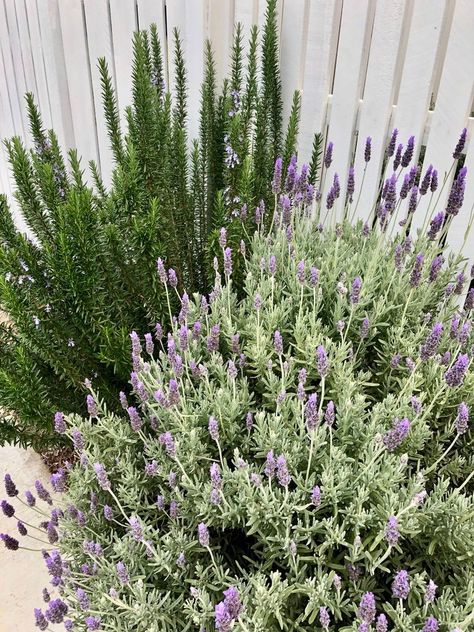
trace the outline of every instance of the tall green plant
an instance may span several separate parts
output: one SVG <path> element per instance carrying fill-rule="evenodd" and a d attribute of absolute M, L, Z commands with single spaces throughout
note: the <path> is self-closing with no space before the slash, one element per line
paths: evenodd
<path fill-rule="evenodd" d="M 90 378 L 111 410 L 117 409 L 116 391 L 125 390 L 131 367 L 129 363 L 129 334 L 133 329 L 143 335 L 168 318 L 167 300 L 157 277 L 156 264 L 158 257 L 177 273 L 177 291 L 169 296 L 174 309 L 179 305 L 179 294 L 184 286 L 189 291 L 210 291 L 213 257 L 223 257 L 218 244 L 218 229 L 226 224 L 231 246 L 245 238 L 256 205 L 271 198 L 268 176 L 282 141 L 281 90 L 278 62 L 278 38 L 275 0 L 268 0 L 267 18 L 260 44 L 256 27 L 251 32 L 248 57 L 244 60 L 241 26 L 236 26 L 229 76 L 221 86 L 217 84 L 211 45 L 206 43 L 198 139 L 189 139 L 186 66 L 180 34 L 174 30 L 174 93 L 165 90 L 162 50 L 155 27 L 133 36 L 132 101 L 125 113 L 126 129 L 122 126 L 113 80 L 105 59 L 99 59 L 104 114 L 114 163 L 111 186 L 104 185 L 97 164 L 90 162 L 91 178 L 86 180 L 79 156 L 72 150 L 65 157 L 54 132 L 45 129 L 31 93 L 26 97 L 34 148 L 29 151 L 18 136 L 5 142 L 16 187 L 15 199 L 29 230 L 28 238 L 16 229 L 6 197 L 0 197 L 0 308 L 7 316 L 0 328 L 0 405 L 2 412 L 0 439 L 42 448 L 53 442 L 52 420 L 55 409 L 84 414 L 84 383 Z M 286 147 L 293 152 L 297 111 L 293 111 Z M 247 209 L 247 223 L 234 220 Z M 241 277 L 236 269 L 236 285 Z"/>

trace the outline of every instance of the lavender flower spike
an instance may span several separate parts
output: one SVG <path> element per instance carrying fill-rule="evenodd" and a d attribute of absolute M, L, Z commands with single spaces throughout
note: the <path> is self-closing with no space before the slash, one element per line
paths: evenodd
<path fill-rule="evenodd" d="M 422 628 L 422 632 L 438 632 L 439 628 L 439 625 L 437 619 L 431 616 L 426 620 L 424 627 Z"/>
<path fill-rule="evenodd" d="M 392 132 L 392 133 L 387 149 L 387 157 L 391 158 L 390 157 L 394 154 L 395 150 L 396 142 L 398 134 L 398 129 L 395 128 Z"/>
<path fill-rule="evenodd" d="M 282 158 L 278 157 L 275 162 L 274 171 L 274 175 L 272 183 L 272 192 L 276 195 L 280 193 L 281 191 L 282 166 Z"/>
<path fill-rule="evenodd" d="M 329 365 L 328 357 L 324 346 L 318 345 L 316 352 L 316 362 L 317 370 L 321 378 L 325 377 L 328 373 Z"/>
<path fill-rule="evenodd" d="M 371 157 L 371 145 L 372 139 L 370 136 L 366 138 L 364 154 L 364 160 L 367 164 L 370 161 Z"/>
<path fill-rule="evenodd" d="M 409 280 L 411 287 L 418 287 L 421 281 L 423 263 L 424 259 L 423 253 L 419 253 L 416 257 L 414 265 Z"/>
<path fill-rule="evenodd" d="M 455 422 L 456 431 L 460 435 L 464 434 L 468 430 L 469 418 L 469 407 L 465 402 L 461 402 L 458 407 L 458 413 Z"/>
<path fill-rule="evenodd" d="M 351 304 L 355 304 L 359 303 L 360 297 L 360 292 L 362 284 L 362 280 L 360 276 L 357 276 L 354 280 L 352 284 L 352 287 L 350 295 L 350 300 Z"/>
<path fill-rule="evenodd" d="M 375 598 L 373 592 L 367 592 L 362 596 L 358 611 L 358 615 L 361 620 L 369 625 L 375 620 L 376 610 Z"/>
<path fill-rule="evenodd" d="M 453 158 L 454 160 L 458 160 L 461 156 L 464 149 L 465 143 L 466 142 L 467 130 L 465 127 L 462 131 L 457 144 L 453 153 Z"/>
<path fill-rule="evenodd" d="M 389 546 L 393 546 L 398 542 L 400 535 L 398 525 L 398 521 L 396 516 L 391 515 L 388 520 L 385 529 L 385 538 Z"/>
<path fill-rule="evenodd" d="M 5 489 L 7 496 L 12 497 L 18 496 L 18 490 L 10 475 L 11 474 L 6 473 L 4 477 L 4 481 Z"/>
<path fill-rule="evenodd" d="M 392 594 L 394 598 L 402 599 L 406 599 L 410 591 L 410 585 L 409 576 L 406 570 L 400 570 L 396 575 L 392 584 Z"/>
<path fill-rule="evenodd" d="M 430 333 L 427 337 L 425 341 L 420 350 L 420 357 L 423 361 L 427 361 L 427 360 L 435 355 L 438 349 L 443 331 L 443 327 L 442 323 L 438 322 L 433 327 Z"/>
<path fill-rule="evenodd" d="M 107 473 L 103 464 L 96 462 L 93 466 L 96 475 L 100 486 L 104 490 L 109 490 L 111 487 L 108 477 Z"/>
<path fill-rule="evenodd" d="M 460 354 L 457 359 L 453 366 L 447 370 L 444 376 L 447 384 L 453 388 L 458 386 L 462 384 L 466 372 L 469 364 L 469 358 L 467 354 Z"/>
<path fill-rule="evenodd" d="M 330 166 L 332 162 L 333 148 L 333 143 L 329 142 L 326 149 L 324 160 L 325 167 L 328 169 Z"/>
<path fill-rule="evenodd" d="M 198 539 L 201 546 L 205 548 L 209 547 L 209 542 L 210 542 L 208 529 L 205 523 L 201 522 L 198 526 Z"/>
<path fill-rule="evenodd" d="M 383 442 L 389 452 L 393 452 L 401 444 L 408 434 L 410 427 L 410 421 L 406 418 L 399 420 L 395 420 L 393 428 L 386 433 L 383 437 Z"/>
<path fill-rule="evenodd" d="M 54 427 L 56 432 L 60 434 L 63 434 L 66 430 L 66 425 L 64 419 L 64 415 L 63 413 L 59 411 L 55 413 L 54 420 Z"/>
<path fill-rule="evenodd" d="M 401 160 L 401 163 L 402 167 L 407 167 L 411 161 L 413 156 L 414 150 L 414 146 L 415 138 L 414 136 L 410 136 L 407 143 L 407 146 Z"/>

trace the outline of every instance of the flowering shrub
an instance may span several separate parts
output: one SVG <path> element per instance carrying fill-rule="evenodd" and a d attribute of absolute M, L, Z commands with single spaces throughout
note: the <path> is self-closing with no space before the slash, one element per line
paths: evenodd
<path fill-rule="evenodd" d="M 45 130 L 32 95 L 27 95 L 33 149 L 26 148 L 19 137 L 6 143 L 16 188 L 15 196 L 31 240 L 17 230 L 6 197 L 0 194 L 0 310 L 8 315 L 8 322 L 0 322 L 0 442 L 19 442 L 42 450 L 58 439 L 50 422 L 56 409 L 84 414 L 84 380 L 91 377 L 109 407 L 115 406 L 117 390 L 126 390 L 129 371 L 128 336 L 132 328 L 143 335 L 156 321 L 166 319 L 167 302 L 156 276 L 156 261 L 159 256 L 176 271 L 176 285 L 189 291 L 208 291 L 212 284 L 212 253 L 218 248 L 217 231 L 224 223 L 229 229 L 229 242 L 236 247 L 245 232 L 235 215 L 271 198 L 270 181 L 275 158 L 282 151 L 287 162 L 295 148 L 300 93 L 295 96 L 293 115 L 284 138 L 275 0 L 269 0 L 261 37 L 252 29 L 246 61 L 241 27 L 236 26 L 229 75 L 222 87 L 217 85 L 211 45 L 206 47 L 198 139 L 189 137 L 186 68 L 178 32 L 173 33 L 174 93 L 166 92 L 161 48 L 156 29 L 135 33 L 133 45 L 132 103 L 126 115 L 127 128 L 122 127 L 113 79 L 104 59 L 99 61 L 105 119 L 112 151 L 114 171 L 110 188 L 101 180 L 99 167 L 92 163 L 89 181 L 74 150 L 65 158 L 53 130 Z M 241 272 L 235 271 L 234 284 L 240 286 Z"/>
<path fill-rule="evenodd" d="M 472 628 L 474 518 L 472 436 L 468 419 L 474 403 L 473 339 L 471 330 L 474 290 L 461 300 L 466 280 L 458 258 L 447 255 L 431 229 L 415 238 L 389 235 L 392 178 L 388 183 L 376 226 L 345 222 L 324 228 L 310 218 L 314 201 L 305 166 L 298 172 L 292 159 L 283 185 L 281 161 L 277 160 L 273 182 L 276 204 L 272 231 L 263 230 L 259 209 L 251 253 L 229 249 L 225 228 L 218 235 L 223 264 L 215 263 L 215 282 L 210 296 L 180 294 L 180 310 L 166 336 L 160 328 L 142 338 L 132 332 L 133 389 L 139 404 L 131 407 L 124 392 L 119 394 L 124 416 L 110 412 L 89 384 L 88 419 L 56 413 L 55 428 L 72 439 L 81 462 L 51 478 L 54 490 L 66 492 L 63 505 L 45 524 L 48 540 L 60 548 L 43 554 L 50 573 L 62 596 L 34 612 L 39 629 L 63 620 L 67 630 L 219 631 L 326 630 L 466 631 Z M 240 259 L 245 265 L 244 296 L 238 300 L 233 285 L 233 270 Z M 159 260 L 157 271 L 167 297 L 174 292 L 171 275 Z M 331 186 L 327 207 L 340 197 L 336 180 Z M 3 534 L 5 546 L 17 549 L 19 540 Z M 50 504 L 50 494 L 38 485 L 37 495 Z M 7 495 L 18 495 L 12 480 L 6 480 Z M 13 513 L 8 502 L 2 510 Z"/>

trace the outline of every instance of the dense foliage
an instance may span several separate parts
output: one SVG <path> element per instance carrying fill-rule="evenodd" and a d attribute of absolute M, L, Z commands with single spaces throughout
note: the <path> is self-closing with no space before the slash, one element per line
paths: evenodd
<path fill-rule="evenodd" d="M 29 237 L 16 230 L 6 198 L 0 195 L 0 309 L 6 316 L 0 330 L 0 407 L 2 411 L 0 441 L 15 441 L 41 448 L 53 441 L 51 419 L 56 409 L 84 413 L 84 380 L 90 377 L 109 406 L 114 406 L 116 389 L 125 388 L 129 372 L 128 343 L 132 328 L 142 334 L 167 315 L 165 296 L 156 278 L 156 261 L 159 256 L 177 272 L 177 285 L 190 291 L 210 289 L 213 252 L 218 251 L 217 228 L 228 225 L 230 242 L 236 245 L 245 234 L 245 224 L 234 217 L 272 198 L 269 183 L 274 160 L 283 147 L 289 157 L 295 148 L 300 98 L 296 96 L 286 139 L 282 140 L 281 91 L 277 43 L 276 0 L 268 1 L 266 24 L 259 42 L 256 27 L 251 34 L 248 57 L 244 59 L 241 27 L 237 25 L 228 80 L 217 86 L 212 51 L 208 44 L 201 101 L 199 139 L 190 139 L 187 133 L 187 96 L 185 63 L 178 33 L 174 33 L 175 90 L 173 95 L 165 91 L 161 49 L 155 28 L 134 35 L 133 102 L 127 113 L 127 132 L 121 130 L 116 96 L 105 60 L 100 60 L 104 110 L 115 165 L 112 184 L 108 189 L 101 180 L 97 166 L 92 163 L 89 184 L 74 150 L 65 159 L 53 131 L 45 131 L 32 96 L 26 95 L 34 148 L 29 151 L 18 137 L 6 143 L 16 187 L 16 201 L 28 227 Z M 235 286 L 242 277 L 236 270 Z"/>
<path fill-rule="evenodd" d="M 281 161 L 277 161 L 273 185 L 277 207 L 271 232 L 258 222 L 250 253 L 230 248 L 225 228 L 218 234 L 223 263 L 215 262 L 215 280 L 210 296 L 180 294 L 180 310 L 166 335 L 160 328 L 142 339 L 132 332 L 133 391 L 141 404 L 131 407 L 121 392 L 124 415 L 113 414 L 89 383 L 88 419 L 56 413 L 56 430 L 71 437 L 81 461 L 51 478 L 56 491 L 65 491 L 65 506 L 45 524 L 49 540 L 54 543 L 60 533 L 59 550 L 44 554 L 48 568 L 62 595 L 35 613 L 38 627 L 65 620 L 66 629 L 83 630 L 260 632 L 326 630 L 456 632 L 472 629 L 474 520 L 472 435 L 468 418 L 474 404 L 473 338 L 471 330 L 474 290 L 464 300 L 466 280 L 461 258 L 447 255 L 432 222 L 428 231 L 411 238 L 393 229 L 380 207 L 375 227 L 349 222 L 323 227 L 312 220 L 313 194 L 304 166 L 299 174 L 292 159 L 281 195 Z M 158 277 L 166 294 L 172 296 L 174 275 L 159 262 Z M 234 269 L 244 262 L 244 290 L 240 300 L 233 286 Z M 6 546 L 18 548 L 18 540 L 3 534 Z M 383 194 L 387 205 L 392 204 L 389 189 Z M 458 178 L 452 190 L 463 194 Z"/>

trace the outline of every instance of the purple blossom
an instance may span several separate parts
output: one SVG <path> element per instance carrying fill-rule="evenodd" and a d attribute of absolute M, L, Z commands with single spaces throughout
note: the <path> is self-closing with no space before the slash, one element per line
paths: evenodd
<path fill-rule="evenodd" d="M 333 187 L 331 187 L 327 195 L 326 200 L 326 206 L 329 211 L 333 206 L 336 198 L 335 192 Z"/>
<path fill-rule="evenodd" d="M 467 296 L 464 305 L 464 309 L 465 311 L 469 311 L 474 309 L 474 288 L 472 288 L 468 291 Z"/>
<path fill-rule="evenodd" d="M 311 267 L 310 270 L 310 284 L 313 288 L 317 286 L 319 279 L 319 272 L 317 268 L 315 267 Z"/>
<path fill-rule="evenodd" d="M 421 347 L 420 352 L 420 357 L 423 361 L 427 361 L 428 359 L 433 357 L 436 353 L 438 349 L 441 339 L 443 331 L 443 327 L 442 323 L 438 322 L 433 327 L 431 331 L 428 335 L 424 343 Z"/>
<path fill-rule="evenodd" d="M 295 183 L 296 177 L 296 169 L 295 164 L 290 161 L 290 163 L 287 169 L 287 173 L 285 181 L 285 190 L 290 193 L 294 190 Z"/>
<path fill-rule="evenodd" d="M 407 437 L 410 427 L 410 421 L 406 418 L 400 419 L 402 420 L 396 419 L 394 422 L 393 426 L 383 437 L 383 442 L 389 452 L 393 452 L 403 441 Z"/>
<path fill-rule="evenodd" d="M 72 436 L 74 447 L 75 448 L 76 452 L 80 453 L 84 450 L 85 444 L 82 433 L 77 429 L 73 429 L 72 432 Z"/>
<path fill-rule="evenodd" d="M 410 582 L 408 573 L 403 569 L 396 574 L 391 586 L 393 598 L 406 599 L 410 591 Z"/>
<path fill-rule="evenodd" d="M 208 427 L 209 433 L 212 439 L 217 442 L 219 441 L 219 426 L 218 422 L 216 418 L 210 415 L 208 423 Z"/>
<path fill-rule="evenodd" d="M 169 283 L 171 287 L 176 288 L 177 286 L 178 281 L 176 273 L 174 269 L 170 268 L 168 271 L 168 277 Z"/>
<path fill-rule="evenodd" d="M 426 194 L 430 186 L 433 168 L 434 167 L 430 164 L 427 169 L 421 183 L 419 191 L 422 196 Z"/>
<path fill-rule="evenodd" d="M 133 516 L 129 518 L 129 522 L 131 529 L 133 537 L 136 541 L 141 541 L 143 537 L 143 533 L 142 529 L 141 524 L 138 518 L 134 516 Z"/>
<path fill-rule="evenodd" d="M 408 173 L 406 174 L 405 174 L 401 189 L 400 190 L 400 194 L 399 194 L 401 199 L 405 199 L 406 198 L 411 187 L 412 186 L 410 174 Z"/>
<path fill-rule="evenodd" d="M 95 631 L 100 630 L 101 624 L 101 618 L 96 616 L 87 616 L 85 620 L 86 625 L 88 630 L 93 631 Z"/>
<path fill-rule="evenodd" d="M 412 214 L 416 211 L 418 199 L 418 188 L 416 185 L 412 187 L 410 194 L 408 213 Z"/>
<path fill-rule="evenodd" d="M 327 146 L 324 159 L 324 163 L 327 170 L 329 168 L 332 162 L 333 152 L 333 143 L 329 142 Z"/>
<path fill-rule="evenodd" d="M 435 599 L 436 595 L 437 586 L 434 581 L 430 579 L 427 586 L 425 591 L 424 598 L 425 603 L 433 603 Z"/>
<path fill-rule="evenodd" d="M 176 447 L 172 433 L 168 431 L 163 433 L 159 436 L 159 443 L 165 447 L 166 452 L 170 457 L 174 457 L 176 454 Z"/>
<path fill-rule="evenodd" d="M 93 466 L 96 475 L 100 486 L 103 490 L 110 490 L 111 486 L 107 473 L 103 464 L 96 462 Z"/>
<path fill-rule="evenodd" d="M 312 431 L 317 425 L 319 421 L 318 402 L 318 398 L 316 393 L 312 393 L 309 397 L 306 403 L 305 408 L 305 417 L 306 425 L 309 431 Z"/>
<path fill-rule="evenodd" d="M 217 351 L 219 347 L 220 330 L 220 326 L 217 324 L 211 327 L 210 334 L 207 338 L 207 348 L 209 352 Z"/>
<path fill-rule="evenodd" d="M 34 609 L 35 623 L 35 627 L 38 627 L 41 631 L 47 630 L 48 626 L 48 622 L 43 613 L 41 609 L 37 608 Z"/>
<path fill-rule="evenodd" d="M 398 145 L 393 164 L 393 169 L 395 172 L 398 168 L 400 164 L 402 158 L 403 144 L 398 144 Z"/>
<path fill-rule="evenodd" d="M 217 632 L 230 632 L 231 629 L 232 619 L 223 601 L 215 606 L 214 616 L 215 620 L 215 627 Z"/>
<path fill-rule="evenodd" d="M 273 450 L 270 450 L 267 454 L 266 458 L 266 462 L 264 472 L 267 477 L 271 479 L 274 475 L 277 467 L 277 463 L 274 457 L 274 455 Z"/>
<path fill-rule="evenodd" d="M 5 500 L 2 500 L 0 504 L 4 515 L 9 518 L 14 516 L 15 512 L 15 508 L 9 503 Z"/>
<path fill-rule="evenodd" d="M 49 591 L 48 592 L 47 588 L 43 588 L 42 594 L 43 600 L 45 603 L 49 603 L 51 599 Z"/>
<path fill-rule="evenodd" d="M 18 521 L 17 524 L 17 528 L 20 535 L 24 536 L 28 535 L 28 531 L 25 525 L 20 521 Z"/>
<path fill-rule="evenodd" d="M 430 189 L 433 194 L 437 189 L 438 187 L 438 173 L 436 169 L 433 169 L 431 177 L 431 180 Z"/>
<path fill-rule="evenodd" d="M 429 273 L 428 278 L 429 282 L 434 282 L 437 278 L 444 262 L 444 259 L 442 255 L 436 255 L 433 259 L 431 264 Z"/>
<path fill-rule="evenodd" d="M 5 489 L 7 496 L 12 498 L 18 496 L 19 493 L 17 488 L 15 484 L 10 475 L 10 474 L 6 473 L 4 477 L 4 481 Z M 31 505 L 29 506 L 33 506 L 35 505 Z"/>
<path fill-rule="evenodd" d="M 84 611 L 85 611 L 89 610 L 90 604 L 90 602 L 87 594 L 82 588 L 78 588 L 76 591 L 76 597 L 78 601 L 80 608 Z"/>
<path fill-rule="evenodd" d="M 228 246 L 224 251 L 224 273 L 226 277 L 230 277 L 232 273 L 232 252 L 231 250 Z"/>
<path fill-rule="evenodd" d="M 278 157 L 275 162 L 274 170 L 274 174 L 272 182 L 272 192 L 276 195 L 280 193 L 281 191 L 282 166 L 283 162 L 281 157 Z"/>
<path fill-rule="evenodd" d="M 268 270 L 271 276 L 274 277 L 276 273 L 277 267 L 277 261 L 275 256 L 271 255 L 269 259 L 268 266 Z"/>
<path fill-rule="evenodd" d="M 163 284 L 167 284 L 167 276 L 164 264 L 161 258 L 158 258 L 157 263 L 157 269 L 160 280 Z"/>
<path fill-rule="evenodd" d="M 389 517 L 386 525 L 384 534 L 386 540 L 390 546 L 394 546 L 398 541 L 400 536 L 397 517 L 393 515 Z"/>
<path fill-rule="evenodd" d="M 138 432 L 141 428 L 143 423 L 141 418 L 136 408 L 134 407 L 130 407 L 126 410 L 129 416 L 130 422 L 132 429 L 134 432 Z"/>
<path fill-rule="evenodd" d="M 329 629 L 330 621 L 330 617 L 329 612 L 327 607 L 323 606 L 321 606 L 319 610 L 319 617 L 321 625 L 323 629 L 327 630 Z"/>
<path fill-rule="evenodd" d="M 280 332 L 277 329 L 274 334 L 274 345 L 275 351 L 278 355 L 282 355 L 283 353 L 283 340 Z"/>
<path fill-rule="evenodd" d="M 154 349 L 154 344 L 153 340 L 152 335 L 151 333 L 146 333 L 144 337 L 145 339 L 145 345 L 146 351 L 149 355 L 153 355 Z"/>
<path fill-rule="evenodd" d="M 430 616 L 426 621 L 422 630 L 422 632 L 438 632 L 439 626 L 437 619 L 432 616 Z"/>
<path fill-rule="evenodd" d="M 422 269 L 423 265 L 424 257 L 423 253 L 419 253 L 415 259 L 415 263 L 412 270 L 409 280 L 411 287 L 418 287 L 421 281 Z"/>
<path fill-rule="evenodd" d="M 322 379 L 327 375 L 329 368 L 329 363 L 327 354 L 323 345 L 318 345 L 316 352 L 316 367 L 319 374 Z"/>
<path fill-rule="evenodd" d="M 277 475 L 278 481 L 282 487 L 287 487 L 291 481 L 291 477 L 289 473 L 286 461 L 284 455 L 280 455 L 277 459 Z"/>
<path fill-rule="evenodd" d="M 370 136 L 368 138 L 367 136 L 365 143 L 364 156 L 364 160 L 367 164 L 370 161 L 371 157 L 371 144 L 372 140 Z"/>
<path fill-rule="evenodd" d="M 456 387 L 462 384 L 467 368 L 469 364 L 469 358 L 467 354 L 459 354 L 458 358 L 452 367 L 447 370 L 444 376 L 447 384 L 452 387 Z"/>
<path fill-rule="evenodd" d="M 446 213 L 449 215 L 456 216 L 463 204 L 466 183 L 465 182 L 467 171 L 467 167 L 462 167 L 452 185 L 446 208 Z"/>
<path fill-rule="evenodd" d="M 321 503 L 321 492 L 320 487 L 316 485 L 312 488 L 311 495 L 311 504 L 315 506 L 315 507 L 319 507 Z"/>
<path fill-rule="evenodd" d="M 35 488 L 37 492 L 39 498 L 50 505 L 53 505 L 51 497 L 49 493 L 44 487 L 42 483 L 38 480 L 36 480 L 35 483 Z"/>
<path fill-rule="evenodd" d="M 62 600 L 58 598 L 50 601 L 47 609 L 45 615 L 49 622 L 54 623 L 61 623 L 68 611 L 68 607 Z"/>
<path fill-rule="evenodd" d="M 328 402 L 325 413 L 325 421 L 327 425 L 331 427 L 333 425 L 335 418 L 335 410 L 334 403 L 332 400 Z"/>
<path fill-rule="evenodd" d="M 254 420 L 253 413 L 249 411 L 246 416 L 246 427 L 249 432 L 252 428 L 254 423 Z"/>
<path fill-rule="evenodd" d="M 60 434 L 64 434 L 66 430 L 66 426 L 63 413 L 59 411 L 55 413 L 54 420 L 54 427 L 56 432 Z"/>
<path fill-rule="evenodd" d="M 226 247 L 227 241 L 227 232 L 225 228 L 223 227 L 222 226 L 219 232 L 219 244 L 222 249 L 224 249 Z"/>
<path fill-rule="evenodd" d="M 352 202 L 352 197 L 354 193 L 355 187 L 355 172 L 354 167 L 351 166 L 349 170 L 347 182 L 346 199 L 350 202 Z"/>
<path fill-rule="evenodd" d="M 124 392 L 120 390 L 119 395 L 119 400 L 121 405 L 124 410 L 127 410 L 129 404 L 126 396 Z"/>
<path fill-rule="evenodd" d="M 417 397 L 413 396 L 411 398 L 411 402 L 412 408 L 415 414 L 419 414 L 422 410 L 422 405 L 420 401 Z"/>
<path fill-rule="evenodd" d="M 121 584 L 125 585 L 129 583 L 129 576 L 128 571 L 125 565 L 121 561 L 116 564 L 116 570 L 118 578 Z"/>
<path fill-rule="evenodd" d="M 302 284 L 305 282 L 305 262 L 306 261 L 302 260 L 298 262 L 297 267 L 297 271 L 296 276 L 299 283 Z"/>
<path fill-rule="evenodd" d="M 469 420 L 469 407 L 465 402 L 461 402 L 458 407 L 458 413 L 455 422 L 456 431 L 460 435 L 464 434 L 468 430 Z"/>
<path fill-rule="evenodd" d="M 97 417 L 98 415 L 97 405 L 95 401 L 93 396 L 89 393 L 86 398 L 86 399 L 88 414 L 93 417 Z"/>
<path fill-rule="evenodd" d="M 413 156 L 414 150 L 414 146 L 415 138 L 414 136 L 410 136 L 408 140 L 406 149 L 401 160 L 401 163 L 402 167 L 407 167 L 411 161 Z"/>
<path fill-rule="evenodd" d="M 387 147 L 387 157 L 391 157 L 394 153 L 398 134 L 398 129 L 395 128 L 392 132 L 392 134 L 389 143 Z"/>
<path fill-rule="evenodd" d="M 14 551 L 18 550 L 19 546 L 19 541 L 7 534 L 2 533 L 1 535 L 0 533 L 0 538 L 4 543 L 5 547 L 10 550 Z"/>
<path fill-rule="evenodd" d="M 453 156 L 454 160 L 458 160 L 461 156 L 463 152 L 466 140 L 467 133 L 467 129 L 465 128 L 464 127 L 461 133 L 457 144 L 453 153 Z"/>
<path fill-rule="evenodd" d="M 370 324 L 369 318 L 366 315 L 363 320 L 361 324 L 360 331 L 360 335 L 361 339 L 365 339 L 368 335 Z"/>
<path fill-rule="evenodd" d="M 57 472 L 52 474 L 50 478 L 51 485 L 54 491 L 58 493 L 64 492 L 66 488 L 66 481 L 67 473 L 64 468 L 60 468 Z"/>
<path fill-rule="evenodd" d="M 360 276 L 358 276 L 353 280 L 350 296 L 350 300 L 351 304 L 355 304 L 359 303 L 360 297 L 360 292 L 362 284 L 362 280 Z"/>
<path fill-rule="evenodd" d="M 104 516 L 107 521 L 111 521 L 113 518 L 113 511 L 111 507 L 107 505 L 106 504 L 103 508 L 103 510 Z"/>
<path fill-rule="evenodd" d="M 209 547 L 210 540 L 209 537 L 209 532 L 207 527 L 205 523 L 201 522 L 198 526 L 198 537 L 199 543 L 202 547 L 206 548 Z"/>
<path fill-rule="evenodd" d="M 375 620 L 376 610 L 375 598 L 373 592 L 367 592 L 362 596 L 358 611 L 358 615 L 361 620 L 369 625 Z"/>
<path fill-rule="evenodd" d="M 214 489 L 220 489 L 222 484 L 222 479 L 219 466 L 218 464 L 214 462 L 211 466 L 210 469 L 210 474 L 211 484 Z"/>
<path fill-rule="evenodd" d="M 388 628 L 388 624 L 386 616 L 384 614 L 380 614 L 377 618 L 376 625 L 376 632 L 387 632 Z"/>

